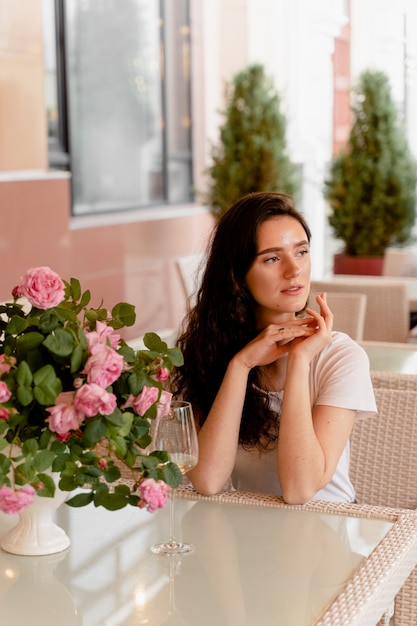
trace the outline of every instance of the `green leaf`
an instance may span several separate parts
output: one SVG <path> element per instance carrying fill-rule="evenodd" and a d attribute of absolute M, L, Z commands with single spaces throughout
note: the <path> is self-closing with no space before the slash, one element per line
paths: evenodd
<path fill-rule="evenodd" d="M 135 432 L 137 436 L 138 437 L 142 437 L 145 435 L 147 435 L 150 429 L 150 423 L 148 420 L 138 416 L 135 416 Z"/>
<path fill-rule="evenodd" d="M 25 462 L 21 464 L 16 467 L 15 476 L 16 484 L 23 485 L 27 483 L 33 483 L 36 479 L 36 474 L 30 461 L 26 460 Z"/>
<path fill-rule="evenodd" d="M 81 493 L 74 496 L 66 501 L 66 504 L 73 507 L 80 507 L 85 506 L 92 502 L 94 498 L 94 494 L 91 492 L 87 492 L 89 493 Z"/>
<path fill-rule="evenodd" d="M 19 316 L 14 315 L 6 326 L 6 333 L 12 335 L 18 335 L 24 331 L 28 327 L 28 323 L 27 319 Z"/>
<path fill-rule="evenodd" d="M 180 349 L 175 347 L 173 348 L 168 349 L 167 354 L 169 358 L 174 366 L 179 367 L 183 365 L 184 363 L 184 358 L 182 353 Z"/>
<path fill-rule="evenodd" d="M 169 463 L 158 469 L 159 476 L 162 480 L 172 487 L 175 488 L 179 486 L 182 480 L 182 474 L 177 465 L 173 463 Z"/>
<path fill-rule="evenodd" d="M 26 361 L 21 361 L 17 368 L 16 376 L 16 380 L 18 385 L 27 386 L 31 385 L 33 379 L 31 370 L 29 366 Z"/>
<path fill-rule="evenodd" d="M 72 334 L 63 329 L 58 328 L 52 333 L 47 337 L 43 343 L 51 353 L 61 357 L 65 357 L 71 355 L 74 347 L 74 340 Z"/>
<path fill-rule="evenodd" d="M 112 317 L 116 320 L 120 322 L 124 326 L 129 327 L 134 325 L 136 318 L 135 308 L 132 304 L 122 302 L 115 305 L 112 310 Z"/>
<path fill-rule="evenodd" d="M 146 373 L 142 371 L 134 372 L 128 376 L 128 382 L 129 390 L 132 395 L 137 396 L 142 390 L 147 381 Z"/>
<path fill-rule="evenodd" d="M 66 461 L 67 459 L 67 455 L 63 454 L 56 457 L 55 458 L 52 464 L 52 471 L 61 473 L 60 472 L 64 470 Z"/>
<path fill-rule="evenodd" d="M 49 364 L 48 364 L 36 371 L 33 377 L 34 387 L 33 394 L 38 403 L 44 406 L 50 406 L 54 404 L 57 396 L 62 390 L 62 384 L 60 379 L 56 376 L 54 368 Z"/>
<path fill-rule="evenodd" d="M 93 322 L 97 321 L 98 317 L 96 310 L 92 309 L 85 311 L 85 316 L 88 321 Z"/>
<path fill-rule="evenodd" d="M 42 312 L 39 319 L 39 325 L 42 332 L 46 335 L 53 332 L 59 326 L 60 320 L 58 313 L 58 309 L 52 308 L 53 309 L 48 309 Z"/>
<path fill-rule="evenodd" d="M 81 289 L 80 282 L 79 280 L 75 278 L 71 278 L 70 281 L 71 291 L 73 300 L 74 300 L 78 301 L 81 295 Z"/>
<path fill-rule="evenodd" d="M 86 475 L 93 477 L 98 477 L 102 476 L 103 473 L 101 469 L 95 466 L 91 465 L 87 467 L 85 467 L 84 471 Z"/>
<path fill-rule="evenodd" d="M 32 438 L 33 439 L 28 439 L 23 443 L 22 448 L 22 452 L 25 457 L 28 457 L 33 456 L 37 453 L 38 449 L 38 443 L 36 439 Z"/>
<path fill-rule="evenodd" d="M 2 454 L 0 454 L 0 476 L 7 476 L 10 470 L 10 463 L 9 458 Z"/>
<path fill-rule="evenodd" d="M 34 350 L 40 346 L 44 340 L 44 335 L 36 331 L 32 331 L 22 335 L 17 338 L 16 344 L 19 350 L 24 351 Z"/>
<path fill-rule="evenodd" d="M 33 380 L 34 384 L 39 385 L 44 384 L 49 386 L 53 385 L 53 384 L 57 377 L 56 376 L 55 371 L 52 365 L 47 364 L 35 372 L 33 376 Z"/>
<path fill-rule="evenodd" d="M 100 419 L 87 418 L 91 421 L 88 422 L 83 434 L 83 438 L 87 445 L 93 445 L 105 436 L 106 430 L 106 426 L 104 422 Z"/>
<path fill-rule="evenodd" d="M 83 361 L 83 357 L 84 353 L 83 349 L 81 345 L 76 345 L 71 356 L 71 373 L 77 372 L 80 368 Z"/>
<path fill-rule="evenodd" d="M 51 467 L 52 464 L 55 457 L 55 453 L 49 450 L 40 450 L 36 455 L 34 459 L 34 467 L 36 471 L 41 472 Z"/>
<path fill-rule="evenodd" d="M 130 487 L 124 484 L 119 484 L 121 485 L 117 485 L 114 489 L 114 493 L 123 496 L 129 496 L 130 494 Z"/>
<path fill-rule="evenodd" d="M 110 415 L 106 416 L 106 420 L 110 423 L 117 426 L 121 426 L 127 422 L 127 417 L 129 413 L 133 418 L 133 414 L 127 411 L 123 413 L 120 409 L 116 408 L 114 412 Z M 130 422 L 131 424 L 131 419 Z"/>
<path fill-rule="evenodd" d="M 109 483 L 111 483 L 117 480 L 121 477 L 121 473 L 119 468 L 115 465 L 114 465 L 105 470 L 104 474 L 105 480 Z"/>
<path fill-rule="evenodd" d="M 141 456 L 141 464 L 144 468 L 151 469 L 169 462 L 169 456 L 167 452 L 163 451 L 156 451 L 158 452 L 153 452 L 149 455 L 145 455 Z"/>
<path fill-rule="evenodd" d="M 91 299 L 91 292 L 88 290 L 86 290 L 82 295 L 82 297 L 80 303 L 80 307 L 82 308 L 86 307 L 89 303 Z"/>
<path fill-rule="evenodd" d="M 94 502 L 95 506 L 102 506 L 108 510 L 112 511 L 121 509 L 125 507 L 129 503 L 128 498 L 124 495 L 119 495 L 115 493 L 101 494 L 97 493 L 94 498 Z"/>
<path fill-rule="evenodd" d="M 167 345 L 155 332 L 149 332 L 144 335 L 143 342 L 146 347 L 147 348 L 152 351 L 163 353 L 167 350 Z"/>
<path fill-rule="evenodd" d="M 116 451 L 118 455 L 122 458 L 124 458 L 126 454 L 127 448 L 126 440 L 123 437 L 116 433 L 112 438 L 113 443 L 116 447 Z"/>
<path fill-rule="evenodd" d="M 39 473 L 37 477 L 43 484 L 43 488 L 39 489 L 37 492 L 38 495 L 43 496 L 47 496 L 52 497 L 55 493 L 56 487 L 54 479 L 48 474 L 44 473 Z"/>
<path fill-rule="evenodd" d="M 61 473 L 61 477 L 59 481 L 59 488 L 64 491 L 72 491 L 78 487 L 80 486 L 78 482 L 73 475 L 67 476 L 63 476 Z"/>
<path fill-rule="evenodd" d="M 20 404 L 24 407 L 28 406 L 32 403 L 33 399 L 33 393 L 31 388 L 30 387 L 18 386 L 17 391 L 17 398 Z"/>
<path fill-rule="evenodd" d="M 127 437 L 131 429 L 133 421 L 133 414 L 128 412 L 126 413 L 120 413 L 123 419 L 117 423 L 111 422 L 115 425 L 109 425 L 108 427 L 111 437 L 117 434 L 121 437 Z M 107 416 L 106 420 L 110 422 L 112 421 L 108 418 L 112 416 Z"/>

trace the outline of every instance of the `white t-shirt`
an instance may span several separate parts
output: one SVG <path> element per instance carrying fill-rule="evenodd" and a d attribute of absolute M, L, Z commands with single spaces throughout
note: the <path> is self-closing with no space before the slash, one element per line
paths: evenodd
<path fill-rule="evenodd" d="M 311 361 L 309 382 L 310 386 L 311 407 L 318 404 L 356 410 L 358 418 L 371 417 L 377 410 L 370 374 L 369 358 L 362 347 L 345 334 L 340 332 L 333 332 L 332 343 Z M 232 476 L 233 487 L 239 490 L 277 495 L 282 495 L 276 467 L 276 443 L 266 452 L 261 452 L 256 449 L 246 450 L 239 446 Z M 349 478 L 349 463 L 350 449 L 347 441 L 331 481 L 315 495 L 313 499 L 340 502 L 352 502 L 355 498 L 354 488 Z M 279 419 L 283 392 L 271 392 L 272 409 L 277 411 L 277 419 Z"/>

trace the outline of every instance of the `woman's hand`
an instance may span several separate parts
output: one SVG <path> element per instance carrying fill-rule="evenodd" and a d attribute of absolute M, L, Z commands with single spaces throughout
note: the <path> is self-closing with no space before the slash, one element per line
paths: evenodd
<path fill-rule="evenodd" d="M 293 342 L 287 346 L 289 352 L 295 354 L 305 354 L 309 362 L 325 347 L 331 343 L 333 326 L 333 314 L 327 304 L 325 293 L 321 293 L 315 298 L 320 308 L 319 313 L 307 307 L 306 311 L 312 320 L 310 323 L 311 327 L 314 327 L 314 332 L 309 336 Z"/>
<path fill-rule="evenodd" d="M 295 319 L 277 324 L 270 324 L 258 335 L 251 341 L 235 356 L 235 360 L 239 361 L 249 369 L 254 367 L 267 365 L 273 362 L 288 351 L 290 343 L 296 339 L 303 340 L 315 334 L 317 330 L 317 321 L 315 316 L 299 319 Z"/>

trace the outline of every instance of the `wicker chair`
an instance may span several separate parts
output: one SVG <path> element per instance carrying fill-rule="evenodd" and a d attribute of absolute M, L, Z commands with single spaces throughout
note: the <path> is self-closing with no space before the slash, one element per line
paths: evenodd
<path fill-rule="evenodd" d="M 378 412 L 378 417 L 356 420 L 351 437 L 351 478 L 356 490 L 357 497 L 360 503 L 387 507 L 417 509 L 417 390 L 409 388 L 416 383 L 405 375 L 396 380 L 402 387 L 393 388 L 379 387 L 383 375 L 389 384 L 395 382 L 392 375 L 378 373 L 373 375 Z M 396 599 L 393 620 L 394 626 L 415 626 L 417 622 L 417 569 L 415 569 L 407 580 Z"/>
<path fill-rule="evenodd" d="M 367 300 L 366 294 L 360 293 L 352 293 L 336 292 L 326 291 L 327 302 L 334 315 L 334 330 L 341 331 L 347 334 L 356 341 L 362 341 L 364 332 Z M 318 309 L 316 302 L 311 302 L 312 309 Z"/>
<path fill-rule="evenodd" d="M 336 277 L 327 280 L 313 281 L 311 285 L 312 296 L 323 291 L 330 293 L 340 292 L 351 293 L 363 293 L 367 295 L 367 300 L 363 340 L 394 342 L 407 342 L 410 336 L 409 331 L 409 307 L 407 286 L 403 283 L 387 280 L 374 280 L 379 277 L 353 277 Z"/>
<path fill-rule="evenodd" d="M 371 378 L 374 389 L 386 388 L 387 389 L 395 389 L 400 391 L 404 390 L 415 391 L 417 392 L 417 375 L 392 372 L 376 371 L 371 371 Z"/>

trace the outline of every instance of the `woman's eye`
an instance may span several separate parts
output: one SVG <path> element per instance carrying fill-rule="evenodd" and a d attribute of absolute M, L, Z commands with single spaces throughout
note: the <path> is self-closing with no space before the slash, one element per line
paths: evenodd
<path fill-rule="evenodd" d="M 277 256 L 271 256 L 273 257 L 269 257 L 265 259 L 265 262 L 268 263 L 275 262 L 279 260 Z"/>

